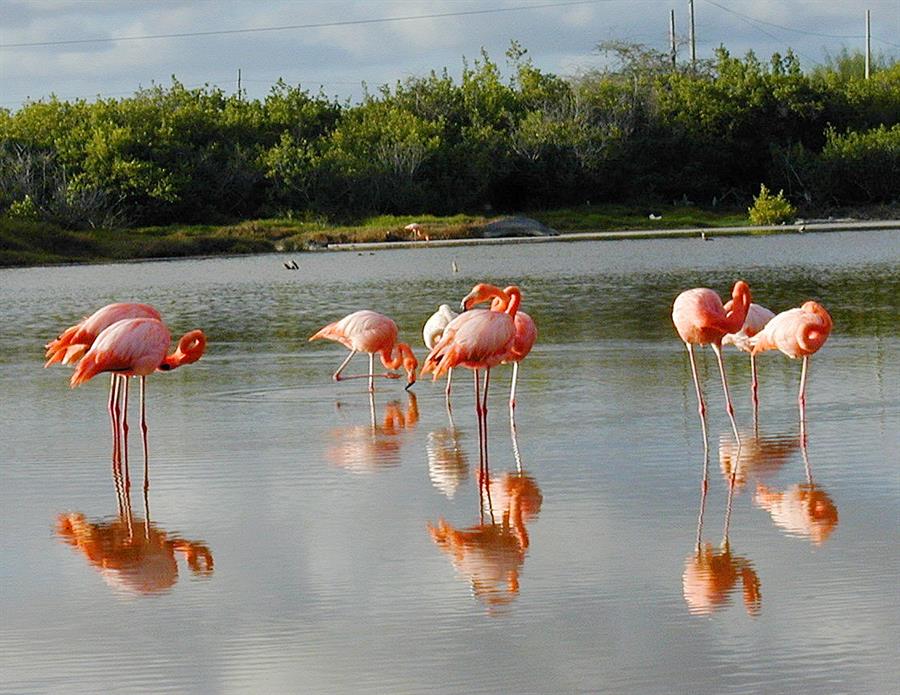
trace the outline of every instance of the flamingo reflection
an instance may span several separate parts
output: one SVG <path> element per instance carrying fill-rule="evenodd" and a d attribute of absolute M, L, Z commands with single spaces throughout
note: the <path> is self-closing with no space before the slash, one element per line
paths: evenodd
<path fill-rule="evenodd" d="M 758 480 L 770 477 L 783 467 L 801 445 L 801 437 L 790 434 L 762 436 L 755 432 L 741 432 L 741 444 L 740 448 L 728 435 L 721 435 L 719 445 L 719 459 L 720 469 L 725 478 L 733 480 L 738 490 L 742 489 L 750 477 Z"/>
<path fill-rule="evenodd" d="M 487 518 L 482 507 L 480 523 L 467 528 L 456 528 L 442 518 L 435 525 L 428 523 L 428 530 L 436 545 L 449 555 L 456 572 L 468 581 L 475 597 L 485 605 L 490 614 L 510 604 L 519 593 L 519 579 L 530 541 L 526 525 L 537 517 L 542 503 L 542 495 L 534 479 L 525 473 L 506 473 L 480 482 L 491 491 L 487 498 L 492 501 Z"/>
<path fill-rule="evenodd" d="M 145 510 L 144 519 L 133 515 L 128 494 L 117 476 L 116 480 L 120 511 L 116 517 L 91 520 L 83 513 L 62 513 L 57 516 L 56 532 L 65 543 L 79 550 L 100 573 L 106 583 L 114 589 L 134 595 L 145 596 L 166 592 L 174 586 L 178 579 L 177 553 L 184 555 L 187 566 L 195 577 L 210 577 L 214 568 L 213 556 L 203 541 L 190 541 L 161 529 L 150 520 L 148 499 L 145 492 Z"/>
<path fill-rule="evenodd" d="M 703 522 L 708 485 L 708 455 L 704 456 L 704 478 L 701 487 L 701 499 L 698 523 L 696 549 L 686 560 L 682 580 L 683 595 L 691 614 L 708 615 L 730 604 L 732 595 L 740 581 L 743 592 L 743 600 L 747 613 L 752 616 L 759 615 L 761 604 L 760 580 L 749 560 L 733 553 L 729 539 L 729 528 L 733 499 L 734 485 L 730 486 L 725 518 L 725 525 L 722 543 L 717 547 L 702 541 Z"/>
<path fill-rule="evenodd" d="M 835 504 L 825 490 L 815 484 L 812 478 L 806 445 L 801 448 L 805 466 L 807 481 L 792 486 L 781 492 L 760 483 L 757 486 L 753 501 L 756 506 L 767 511 L 771 516 L 774 523 L 789 534 L 807 538 L 816 545 L 821 545 L 830 537 L 838 523 L 838 511 Z"/>
<path fill-rule="evenodd" d="M 447 411 L 450 426 L 429 432 L 426 444 L 426 451 L 430 478 L 434 487 L 444 494 L 448 499 L 452 499 L 455 495 L 457 489 L 467 477 L 469 468 L 466 455 L 460 443 L 461 434 L 454 423 L 449 405 Z"/>
<path fill-rule="evenodd" d="M 416 396 L 412 391 L 406 392 L 407 404 L 404 410 L 400 401 L 395 400 L 386 404 L 381 422 L 377 422 L 374 394 L 369 393 L 370 421 L 367 425 L 348 426 L 333 429 L 330 434 L 334 442 L 328 449 L 326 455 L 331 462 L 355 473 L 368 473 L 387 467 L 396 466 L 400 464 L 401 433 L 415 427 L 419 419 L 419 414 Z"/>

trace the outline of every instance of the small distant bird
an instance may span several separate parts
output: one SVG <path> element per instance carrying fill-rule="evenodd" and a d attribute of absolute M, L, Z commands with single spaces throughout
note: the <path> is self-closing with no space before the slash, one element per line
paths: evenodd
<path fill-rule="evenodd" d="M 740 442 L 721 355 L 721 343 L 726 334 L 738 332 L 743 326 L 751 301 L 750 289 L 746 282 L 738 280 L 733 286 L 732 298 L 725 306 L 716 292 L 707 288 L 696 288 L 684 291 L 677 297 L 673 305 L 672 318 L 677 332 L 687 348 L 698 401 L 702 427 L 706 441 L 705 405 L 703 399 L 696 368 L 693 351 L 693 344 L 710 344 L 716 356 L 726 399 L 726 407 L 733 429 L 736 441 Z"/>
<path fill-rule="evenodd" d="M 452 272 L 454 273 L 458 273 L 459 272 L 459 268 L 457 262 L 454 260 L 452 260 L 451 263 Z"/>
<path fill-rule="evenodd" d="M 291 270 L 295 270 L 299 269 L 299 266 L 294 259 L 289 262 L 284 262 L 283 264 L 285 268 Z"/>
<path fill-rule="evenodd" d="M 798 403 L 800 407 L 801 421 L 805 421 L 805 389 L 809 358 L 823 346 L 829 337 L 833 323 L 828 311 L 820 304 L 814 301 L 807 301 L 801 307 L 788 310 L 775 315 L 760 332 L 750 339 L 753 355 L 768 350 L 777 349 L 790 358 L 803 357 Z"/>
<path fill-rule="evenodd" d="M 423 328 L 423 340 L 426 346 L 430 351 L 441 338 L 447 325 L 457 317 L 458 313 L 454 312 L 448 304 L 441 304 L 438 309 L 426 322 Z M 448 400 L 451 392 L 452 374 L 452 368 L 448 370 L 447 385 L 445 391 Z"/>
<path fill-rule="evenodd" d="M 722 340 L 722 345 L 731 344 L 741 350 L 750 354 L 751 374 L 751 392 L 754 405 L 758 405 L 758 381 L 756 363 L 750 340 L 754 336 L 758 334 L 775 315 L 772 311 L 756 303 L 751 303 L 741 330 L 735 333 L 726 334 Z"/>
<path fill-rule="evenodd" d="M 429 235 L 426 233 L 425 229 L 421 224 L 417 223 L 410 223 L 404 227 L 405 231 L 412 232 L 416 239 L 423 239 L 426 241 L 430 241 Z"/>
<path fill-rule="evenodd" d="M 368 377 L 369 383 L 369 392 L 374 392 L 374 377 L 399 378 L 398 374 L 391 372 L 378 375 L 374 374 L 374 355 L 378 353 L 384 366 L 390 370 L 397 369 L 402 366 L 407 373 L 407 389 L 416 381 L 417 359 L 408 344 L 397 341 L 398 331 L 396 323 L 385 315 L 369 310 L 360 310 L 324 327 L 310 337 L 309 341 L 328 339 L 341 343 L 351 351 L 333 375 L 334 380 Z M 357 352 L 369 353 L 369 371 L 368 375 L 340 376 L 343 370 Z"/>
<path fill-rule="evenodd" d="M 651 213 L 649 215 L 649 219 L 654 221 L 663 219 L 662 218 L 662 216 Z"/>

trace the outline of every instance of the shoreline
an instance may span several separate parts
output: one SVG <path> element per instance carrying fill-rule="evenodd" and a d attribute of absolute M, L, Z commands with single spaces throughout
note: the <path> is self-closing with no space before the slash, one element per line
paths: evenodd
<path fill-rule="evenodd" d="M 513 244 L 679 238 L 703 238 L 710 240 L 718 236 L 757 236 L 826 232 L 858 231 L 900 231 L 900 219 L 862 220 L 822 221 L 766 226 L 697 227 L 617 230 L 590 232 L 570 232 L 539 236 L 513 236 L 489 238 L 476 237 L 423 240 L 404 240 L 373 242 L 340 242 L 299 250 L 290 251 L 273 249 L 250 252 L 232 252 L 126 258 L 102 258 L 94 260 L 77 260 L 29 264 L 3 265 L 0 270 L 8 270 L 50 267 L 89 266 L 125 263 L 162 262 L 178 260 L 201 260 L 217 258 L 231 258 L 266 254 L 275 255 L 317 253 L 332 251 L 368 251 Z"/>
<path fill-rule="evenodd" d="M 383 250 L 387 249 L 466 246 L 588 241 L 608 241 L 634 239 L 697 238 L 711 239 L 717 236 L 746 236 L 799 233 L 854 231 L 900 231 L 900 219 L 888 220 L 842 221 L 813 222 L 766 226 L 696 227 L 669 229 L 649 229 L 560 233 L 556 235 L 483 238 L 438 239 L 429 241 L 356 242 L 329 243 L 323 250 L 340 251 Z"/>

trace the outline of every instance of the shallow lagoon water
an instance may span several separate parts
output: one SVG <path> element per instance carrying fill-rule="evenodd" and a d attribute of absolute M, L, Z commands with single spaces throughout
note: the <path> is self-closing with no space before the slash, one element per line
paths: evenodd
<path fill-rule="evenodd" d="M 3 457 L 0 466 L 0 691 L 13 693 L 180 692 L 610 692 L 723 693 L 809 691 L 890 693 L 900 681 L 898 567 L 900 384 L 900 234 L 873 232 L 694 240 L 647 240 L 297 255 L 300 271 L 285 271 L 279 255 L 0 271 L 4 325 L 0 355 Z M 318 327 L 360 307 L 388 312 L 422 357 L 420 328 L 437 303 L 455 301 L 481 280 L 520 284 L 541 336 L 520 371 L 515 443 L 507 414 L 508 367 L 492 373 L 489 434 L 492 510 L 479 500 L 477 435 L 469 373 L 455 379 L 452 424 L 444 407 L 443 384 L 420 381 L 407 395 L 399 382 L 381 381 L 371 403 L 363 381 L 332 383 L 329 376 L 346 354 L 339 345 L 305 342 Z M 812 359 L 808 391 L 808 447 L 800 447 L 796 400 L 800 364 L 773 353 L 760 358 L 760 420 L 754 434 L 747 356 L 726 349 L 726 363 L 745 446 L 736 456 L 712 353 L 699 357 L 710 423 L 709 490 L 701 511 L 703 447 L 688 361 L 668 317 L 678 290 L 704 284 L 725 294 L 738 276 L 750 282 L 755 300 L 777 311 L 816 297 L 830 309 L 836 326 L 827 346 Z M 210 340 L 207 355 L 196 364 L 148 379 L 149 489 L 145 497 L 137 413 L 132 409 L 128 501 L 112 469 L 105 378 L 70 392 L 65 368 L 41 369 L 42 345 L 62 328 L 104 303 L 135 299 L 153 303 L 176 335 L 201 326 Z M 729 507 L 728 481 L 735 466 L 737 484 Z"/>

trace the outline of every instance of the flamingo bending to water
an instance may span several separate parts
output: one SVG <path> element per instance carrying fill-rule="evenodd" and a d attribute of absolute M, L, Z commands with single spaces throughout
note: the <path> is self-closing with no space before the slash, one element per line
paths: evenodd
<path fill-rule="evenodd" d="M 803 358 L 798 399 L 801 417 L 801 423 L 805 422 L 805 389 L 808 367 L 809 357 L 820 349 L 828 339 L 833 323 L 829 314 L 823 306 L 814 301 L 807 301 L 800 307 L 781 312 L 769 321 L 763 330 L 751 339 L 752 355 L 763 351 L 777 349 L 790 358 Z"/>
<path fill-rule="evenodd" d="M 341 343 L 351 351 L 333 375 L 335 381 L 364 377 L 368 377 L 368 391 L 374 393 L 374 377 L 399 378 L 398 374 L 392 372 L 376 375 L 374 371 L 374 355 L 378 353 L 384 366 L 390 370 L 397 369 L 402 366 L 407 373 L 407 389 L 415 383 L 418 362 L 408 343 L 397 342 L 398 330 L 396 323 L 385 315 L 369 310 L 360 310 L 324 327 L 310 337 L 309 341 L 328 339 Z M 340 376 L 342 371 L 357 352 L 369 353 L 369 375 Z"/>
<path fill-rule="evenodd" d="M 192 330 L 180 338 L 176 351 L 171 354 L 166 354 L 171 341 L 170 333 L 162 322 L 153 318 L 134 318 L 118 321 L 102 331 L 77 366 L 70 380 L 71 387 L 75 388 L 102 372 L 110 372 L 124 377 L 140 376 L 141 426 L 143 435 L 145 461 L 147 456 L 146 394 L 145 377 L 156 371 L 168 371 L 197 361 L 204 352 L 207 340 L 202 330 Z"/>
<path fill-rule="evenodd" d="M 726 399 L 726 407 L 736 440 L 740 445 L 740 440 L 721 356 L 721 346 L 724 335 L 740 331 L 744 324 L 751 300 L 750 288 L 744 281 L 738 280 L 733 287 L 731 300 L 724 305 L 716 292 L 707 288 L 696 288 L 685 291 L 678 295 L 673 305 L 672 319 L 677 331 L 688 351 L 698 401 L 705 446 L 706 440 L 705 408 L 696 368 L 693 351 L 693 344 L 710 344 L 716 356 Z"/>
<path fill-rule="evenodd" d="M 148 318 L 161 320 L 161 315 L 154 307 L 143 303 L 119 302 L 106 305 L 76 324 L 66 329 L 54 340 L 45 345 L 47 361 L 45 367 L 55 363 L 74 364 L 87 352 L 102 331 L 120 320 L 134 318 Z M 108 407 L 113 434 L 113 457 L 118 459 L 118 431 L 120 402 L 127 404 L 127 379 L 113 372 L 110 376 Z M 123 412 L 121 422 L 123 430 L 127 433 L 127 412 Z"/>

